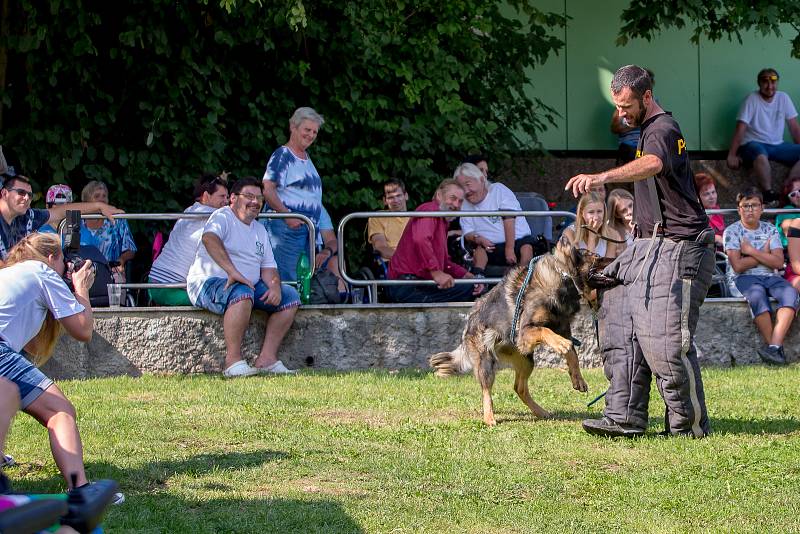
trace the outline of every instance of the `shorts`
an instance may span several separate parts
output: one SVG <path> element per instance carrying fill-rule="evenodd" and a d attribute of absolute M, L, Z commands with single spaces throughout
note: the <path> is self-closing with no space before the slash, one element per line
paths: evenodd
<path fill-rule="evenodd" d="M 507 265 L 505 257 L 505 242 L 496 243 L 493 251 L 489 252 L 487 250 L 488 264 L 493 265 Z M 536 244 L 536 239 L 531 235 L 526 235 L 514 241 L 514 251 L 519 261 L 522 246 L 529 245 L 534 249 Z M 474 244 L 470 243 L 470 252 L 472 252 L 475 248 Z"/>
<path fill-rule="evenodd" d="M 14 383 L 19 389 L 21 404 L 23 410 L 36 400 L 54 382 L 32 364 L 24 350 L 20 353 L 15 351 L 4 341 L 0 340 L 0 376 Z"/>
<path fill-rule="evenodd" d="M 765 276 L 759 275 L 739 275 L 735 280 L 736 287 L 745 297 L 750 307 L 752 316 L 755 317 L 771 310 L 769 299 L 771 297 L 777 300 L 779 308 L 785 307 L 797 310 L 800 299 L 797 291 L 783 277 L 776 275 Z"/>
<path fill-rule="evenodd" d="M 164 306 L 191 306 L 192 304 L 185 289 L 173 288 L 149 288 L 148 293 L 152 301 L 156 304 Z M 148 279 L 149 283 L 159 283 L 152 280 L 152 279 Z"/>
<path fill-rule="evenodd" d="M 789 143 L 785 142 L 775 145 L 752 141 L 739 147 L 738 154 L 746 164 L 750 165 L 759 155 L 765 155 L 769 160 L 779 162 L 789 166 L 794 165 L 800 158 L 800 144 Z"/>
<path fill-rule="evenodd" d="M 790 263 L 787 263 L 785 270 L 784 277 L 791 285 L 793 281 L 800 276 L 796 273 L 793 270 Z"/>
<path fill-rule="evenodd" d="M 206 280 L 202 286 L 195 305 L 222 316 L 228 307 L 242 300 L 247 299 L 252 300 L 254 309 L 256 309 L 272 313 L 300 305 L 299 293 L 293 287 L 281 283 L 281 303 L 276 307 L 260 300 L 263 295 L 267 293 L 268 288 L 260 279 L 255 285 L 255 290 L 246 285 L 239 283 L 235 283 L 225 289 L 227 279 L 214 277 Z"/>

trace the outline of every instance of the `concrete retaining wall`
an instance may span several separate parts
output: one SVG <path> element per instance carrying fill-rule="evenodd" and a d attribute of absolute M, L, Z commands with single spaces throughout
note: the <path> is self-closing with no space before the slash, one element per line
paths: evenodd
<path fill-rule="evenodd" d="M 290 367 L 340 370 L 426 368 L 429 354 L 458 346 L 469 304 L 407 306 L 399 305 L 331 306 L 311 306 L 301 309 L 281 351 L 281 358 Z M 94 337 L 88 344 L 76 342 L 65 335 L 59 342 L 54 356 L 43 368 L 50 377 L 61 379 L 128 375 L 137 376 L 143 373 L 216 373 L 221 371 L 224 358 L 224 345 L 221 317 L 192 308 L 133 308 L 122 311 L 96 310 Z M 696 341 L 704 365 L 732 365 L 759 362 L 756 350 L 758 336 L 752 324 L 746 304 L 739 301 L 717 302 L 708 301 L 703 305 Z M 574 335 L 583 342 L 579 351 L 582 367 L 596 367 L 601 365 L 590 311 L 585 308 L 573 324 Z M 265 316 L 257 311 L 245 336 L 244 355 L 251 360 L 258 354 L 263 337 Z M 535 357 L 539 367 L 562 366 L 561 358 L 544 348 Z M 792 362 L 798 359 L 798 335 L 793 330 L 786 342 L 787 356 Z"/>

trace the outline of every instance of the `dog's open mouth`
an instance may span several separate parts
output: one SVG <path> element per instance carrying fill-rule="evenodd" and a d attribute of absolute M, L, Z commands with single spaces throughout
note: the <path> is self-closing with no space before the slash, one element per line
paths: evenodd
<path fill-rule="evenodd" d="M 592 289 L 607 289 L 615 287 L 622 282 L 616 278 L 605 275 L 602 270 L 615 260 L 613 258 L 599 257 L 593 261 L 588 270 L 586 280 L 588 286 Z"/>

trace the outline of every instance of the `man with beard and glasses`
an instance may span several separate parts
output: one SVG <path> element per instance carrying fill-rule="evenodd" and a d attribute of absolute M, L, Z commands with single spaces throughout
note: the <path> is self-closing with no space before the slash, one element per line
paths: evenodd
<path fill-rule="evenodd" d="M 585 420 L 582 427 L 590 434 L 612 437 L 643 435 L 648 425 L 648 408 L 651 379 L 654 373 L 659 391 L 666 405 L 666 434 L 702 437 L 710 432 L 702 380 L 693 339 L 701 305 L 709 288 L 714 268 L 714 235 L 695 188 L 685 140 L 676 121 L 654 100 L 651 78 L 643 67 L 628 65 L 616 71 L 611 84 L 612 97 L 620 117 L 642 130 L 634 161 L 598 174 L 581 174 L 571 178 L 564 187 L 577 197 L 597 184 L 633 182 L 635 195 L 634 217 L 637 238 L 603 273 L 619 285 L 601 293 L 600 328 L 605 371 L 610 382 L 603 418 Z"/>
<path fill-rule="evenodd" d="M 287 285 L 282 285 L 266 230 L 257 220 L 264 200 L 260 183 L 255 177 L 244 177 L 231 187 L 230 205 L 217 209 L 206 222 L 194 261 L 187 276 L 187 292 L 193 305 L 224 316 L 223 327 L 226 346 L 225 364 L 223 375 L 228 378 L 265 374 L 280 374 L 293 373 L 277 357 L 278 348 L 292 324 L 300 302 L 298 291 Z M 254 308 L 269 313 L 264 341 L 253 367 L 243 360 L 241 350 L 242 340 Z"/>
<path fill-rule="evenodd" d="M 393 302 L 412 303 L 448 302 L 455 301 L 471 301 L 485 290 L 484 284 L 455 284 L 454 280 L 460 278 L 474 278 L 474 275 L 452 261 L 447 253 L 447 233 L 448 223 L 454 218 L 444 217 L 413 217 L 406 226 L 389 267 L 388 276 L 389 280 L 434 280 L 437 285 L 405 285 L 389 286 L 387 292 Z M 433 200 L 419 206 L 415 211 L 459 211 L 464 198 L 464 190 L 455 179 L 445 179 L 439 184 Z"/>
<path fill-rule="evenodd" d="M 800 178 L 800 127 L 797 120 L 797 112 L 788 94 L 777 90 L 779 75 L 775 69 L 765 67 L 757 75 L 758 90 L 750 93 L 742 104 L 737 118 L 737 122 L 727 158 L 727 164 L 732 169 L 738 169 L 743 163 L 754 170 L 759 186 L 763 192 L 764 203 L 769 204 L 780 199 L 779 195 L 773 190 L 772 173 L 769 161 L 777 161 L 790 167 L 788 179 Z M 784 142 L 784 125 L 788 126 L 793 143 Z"/>

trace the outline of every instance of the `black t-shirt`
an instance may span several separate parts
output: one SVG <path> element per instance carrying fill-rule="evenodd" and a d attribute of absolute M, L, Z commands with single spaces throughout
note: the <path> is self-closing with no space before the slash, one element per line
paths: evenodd
<path fill-rule="evenodd" d="M 637 157 L 651 154 L 660 158 L 663 164 L 662 169 L 655 177 L 656 188 L 663 220 L 662 225 L 665 237 L 680 239 L 692 239 L 709 226 L 709 220 L 701 203 L 695 188 L 685 141 L 678 125 L 669 112 L 652 117 L 643 123 L 641 136 L 637 150 Z M 655 220 L 655 209 L 651 204 L 651 199 L 646 180 L 639 180 L 634 185 L 635 200 L 634 207 L 634 220 L 638 225 L 644 237 L 652 236 Z"/>

